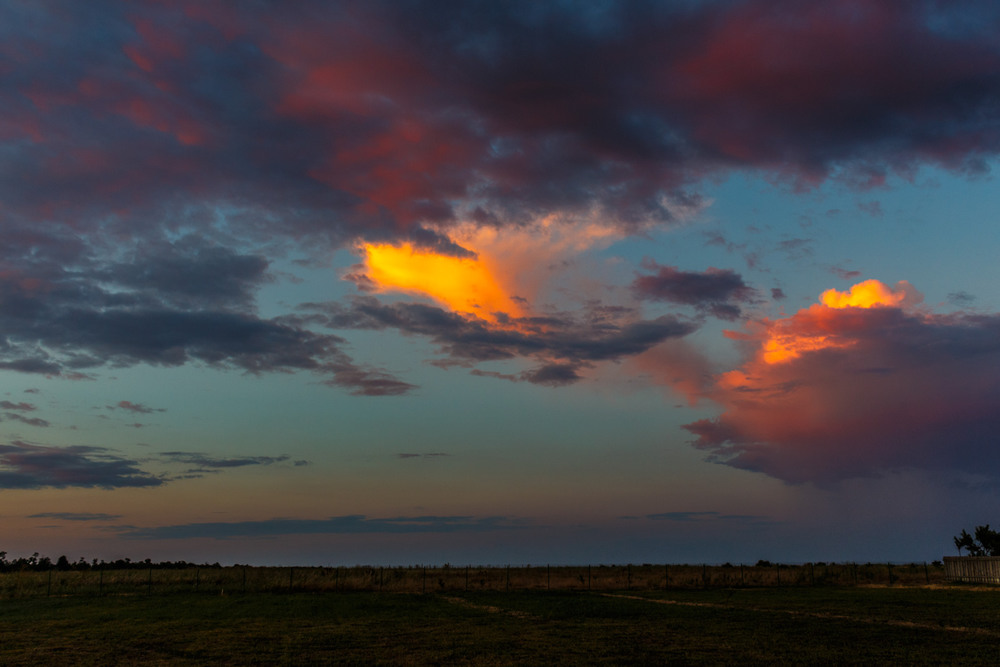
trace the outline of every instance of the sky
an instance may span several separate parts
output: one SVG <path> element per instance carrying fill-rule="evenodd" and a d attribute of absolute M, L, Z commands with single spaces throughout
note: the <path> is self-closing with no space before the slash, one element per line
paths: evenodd
<path fill-rule="evenodd" d="M 987 0 L 679 0 L 675 2 L 310 1 L 266 2 L 5 0 L 0 11 L 0 550 L 19 555 L 288 565 L 527 564 L 867 561 L 921 562 L 954 554 L 953 535 L 1000 518 L 1000 187 L 1000 7 Z"/>

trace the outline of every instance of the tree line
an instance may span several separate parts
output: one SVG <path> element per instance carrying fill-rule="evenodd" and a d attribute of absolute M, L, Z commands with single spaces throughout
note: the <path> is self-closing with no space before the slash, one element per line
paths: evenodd
<path fill-rule="evenodd" d="M 75 561 L 70 561 L 65 555 L 59 556 L 54 562 L 49 556 L 40 556 L 37 551 L 29 557 L 20 557 L 8 560 L 6 551 L 0 551 L 0 573 L 22 571 L 85 571 L 95 569 L 101 570 L 152 569 L 222 568 L 221 563 L 206 564 L 190 563 L 186 561 L 166 561 L 154 562 L 149 558 L 139 561 L 134 561 L 129 558 L 123 558 L 112 561 L 93 559 L 89 561 L 82 557 Z"/>

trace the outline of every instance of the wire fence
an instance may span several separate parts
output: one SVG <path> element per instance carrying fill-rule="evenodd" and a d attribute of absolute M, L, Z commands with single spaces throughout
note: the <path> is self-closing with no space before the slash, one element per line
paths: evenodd
<path fill-rule="evenodd" d="M 522 591 L 526 590 L 595 591 L 690 589 L 792 586 L 919 586 L 946 582 L 944 569 L 939 563 L 885 564 L 832 563 L 774 564 L 763 562 L 752 565 L 683 565 L 669 564 L 558 566 L 450 566 L 256 567 L 252 566 L 192 567 L 181 569 L 150 568 L 57 570 L 38 571 L 22 570 L 0 574 L 0 599 L 53 596 L 94 596 L 151 595 L 186 592 L 220 595 L 262 593 L 362 591 L 392 593 L 428 593 L 450 591 Z"/>

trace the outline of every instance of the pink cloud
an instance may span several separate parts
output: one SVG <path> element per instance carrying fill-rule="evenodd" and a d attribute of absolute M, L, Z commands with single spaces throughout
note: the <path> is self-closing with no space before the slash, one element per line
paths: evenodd
<path fill-rule="evenodd" d="M 895 305 L 835 308 L 819 303 L 781 320 L 761 322 L 738 337 L 754 348 L 753 355 L 740 369 L 719 375 L 705 396 L 724 408 L 718 418 L 699 420 L 684 427 L 696 436 L 695 446 L 708 452 L 712 461 L 764 473 L 790 482 L 823 481 L 880 474 L 897 469 L 961 470 L 1000 475 L 1000 450 L 996 443 L 1000 417 L 1000 315 L 938 314 L 918 309 L 905 300 Z M 786 342 L 796 339 L 802 343 L 796 354 L 781 358 L 768 356 L 768 343 L 777 336 Z"/>

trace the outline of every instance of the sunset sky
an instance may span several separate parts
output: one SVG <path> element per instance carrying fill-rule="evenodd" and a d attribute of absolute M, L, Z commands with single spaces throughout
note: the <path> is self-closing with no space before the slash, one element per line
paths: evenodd
<path fill-rule="evenodd" d="M 822 561 L 928 561 L 955 553 L 952 536 L 1000 518 L 1000 258 L 1000 5 L 990 0 L 678 0 L 673 2 L 317 1 L 267 2 L 6 0 L 0 14 L 0 552 L 28 555 L 290 565 Z"/>

